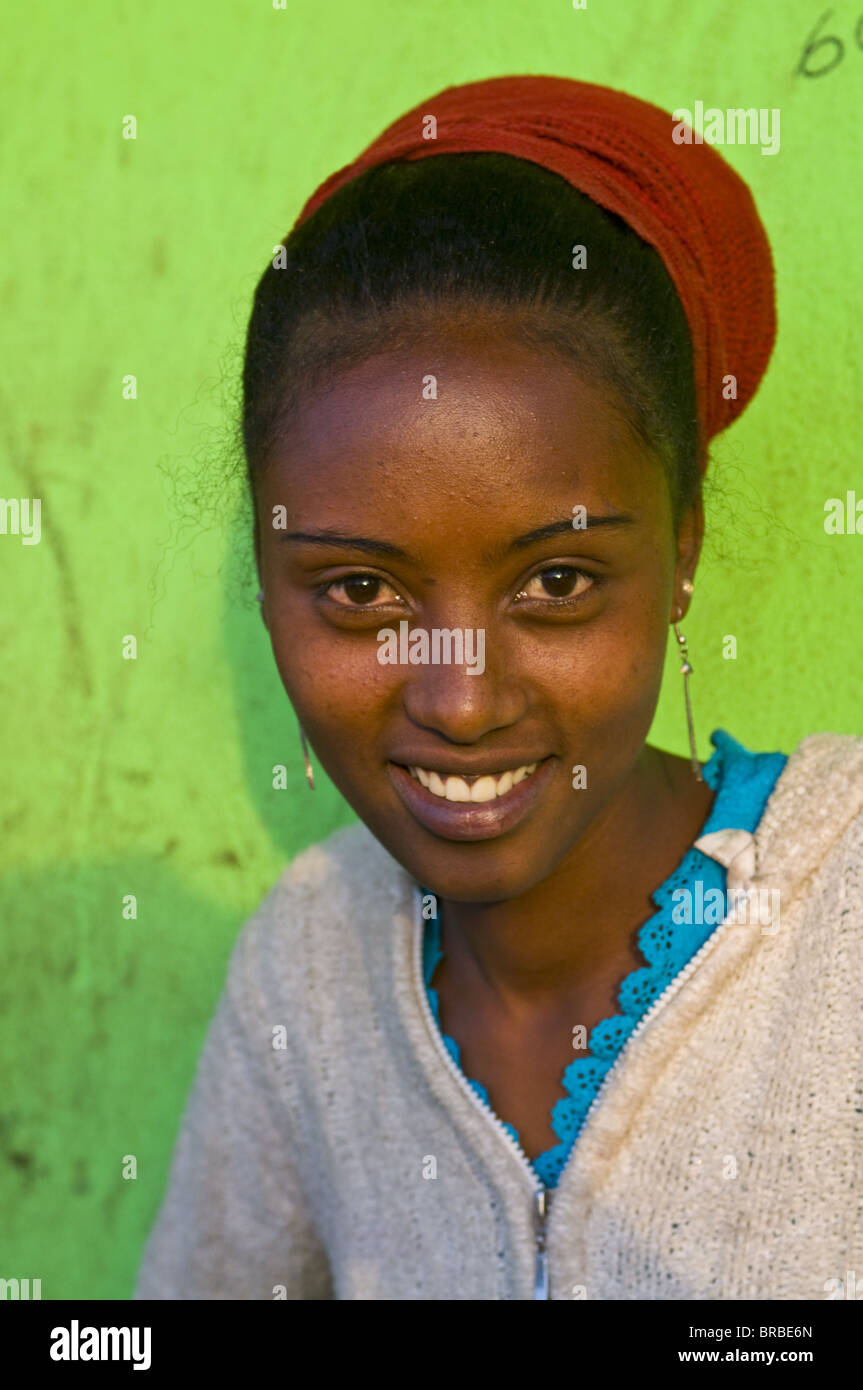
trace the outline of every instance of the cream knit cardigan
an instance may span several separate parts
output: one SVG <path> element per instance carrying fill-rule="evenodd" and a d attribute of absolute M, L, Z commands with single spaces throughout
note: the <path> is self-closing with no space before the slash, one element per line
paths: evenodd
<path fill-rule="evenodd" d="M 136 1299 L 526 1300 L 535 1298 L 538 1181 L 518 1148 L 449 1060 L 427 1006 L 421 967 L 421 921 L 415 884 L 363 826 L 357 824 L 299 855 L 240 933 L 200 1062 L 174 1155 L 169 1187 L 145 1252 Z M 655 1005 L 608 1075 L 550 1200 L 546 1228 L 548 1295 L 553 1300 L 824 1300 L 850 1270 L 863 1274 L 863 739 L 823 732 L 806 738 L 791 754 L 753 838 L 744 832 L 714 854 L 729 864 L 730 883 L 779 889 L 779 930 L 726 920 Z"/>

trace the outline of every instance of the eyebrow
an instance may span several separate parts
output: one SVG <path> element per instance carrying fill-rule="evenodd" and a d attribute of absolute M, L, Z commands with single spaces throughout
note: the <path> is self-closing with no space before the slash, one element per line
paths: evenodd
<path fill-rule="evenodd" d="M 333 546 L 411 562 L 414 558 L 402 548 L 391 543 L 366 537 L 349 536 L 338 532 L 321 531 L 310 533 L 297 532 L 291 533 L 281 532 L 278 539 L 304 544 Z M 634 524 L 637 520 L 633 515 L 625 513 L 587 514 L 585 527 L 573 528 L 571 519 L 557 521 L 536 529 L 509 542 L 499 553 L 503 555 L 524 549 L 541 541 L 578 530 Z"/>
<path fill-rule="evenodd" d="M 636 517 L 629 513 L 587 514 L 585 527 L 573 528 L 572 519 L 562 520 L 537 529 L 517 538 L 508 545 L 507 551 L 521 550 L 543 540 L 570 533 L 574 530 L 592 529 L 605 526 L 636 524 Z"/>
<path fill-rule="evenodd" d="M 312 533 L 281 533 L 279 539 L 283 541 L 291 541 L 308 544 L 333 546 L 406 560 L 411 559 L 407 551 L 391 543 L 368 538 L 347 536 L 340 533 L 323 531 Z"/>

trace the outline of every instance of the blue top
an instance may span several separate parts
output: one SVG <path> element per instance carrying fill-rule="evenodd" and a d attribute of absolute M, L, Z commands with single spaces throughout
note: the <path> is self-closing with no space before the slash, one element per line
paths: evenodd
<path fill-rule="evenodd" d="M 658 911 L 641 926 L 637 942 L 647 965 L 626 975 L 618 992 L 619 1013 L 598 1023 L 590 1033 L 589 1053 L 573 1060 L 565 1069 L 562 1082 L 567 1095 L 556 1102 L 551 1111 L 551 1127 L 561 1141 L 533 1159 L 533 1169 L 546 1188 L 555 1186 L 590 1106 L 604 1078 L 630 1034 L 653 1003 L 716 929 L 718 919 L 708 911 L 701 914 L 711 919 L 703 923 L 682 922 L 676 890 L 692 888 L 696 880 L 701 881 L 705 902 L 710 889 L 726 890 L 726 871 L 723 865 L 692 846 L 666 881 L 650 896 Z M 713 806 L 697 837 L 731 828 L 755 832 L 774 786 L 788 759 L 784 753 L 751 753 L 721 728 L 710 734 L 715 751 L 702 769 L 704 779 L 716 792 Z M 439 920 L 435 917 L 426 921 L 423 945 L 424 981 L 433 1015 L 440 1028 L 438 997 L 430 982 L 442 956 Z M 442 1039 L 455 1064 L 460 1067 L 459 1045 L 444 1033 Z M 491 1107 L 486 1089 L 478 1081 L 466 1078 L 479 1097 Z M 506 1123 L 505 1128 L 520 1143 L 516 1128 Z"/>

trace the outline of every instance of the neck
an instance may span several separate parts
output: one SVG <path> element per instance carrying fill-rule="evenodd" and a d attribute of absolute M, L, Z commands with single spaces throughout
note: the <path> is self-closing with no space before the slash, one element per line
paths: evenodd
<path fill-rule="evenodd" d="M 586 831 L 554 872 L 518 898 L 494 903 L 441 902 L 442 941 L 448 973 L 459 978 L 465 989 L 483 992 L 490 1001 L 513 1013 L 547 1007 L 573 991 L 617 980 L 643 962 L 637 948 L 637 930 L 655 910 L 651 895 L 677 866 L 705 821 L 715 795 L 710 787 L 695 780 L 688 762 L 646 745 L 630 777 L 595 817 Z"/>

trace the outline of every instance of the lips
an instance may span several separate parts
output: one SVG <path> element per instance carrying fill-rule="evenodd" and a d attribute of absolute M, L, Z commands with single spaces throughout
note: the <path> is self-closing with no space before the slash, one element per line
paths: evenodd
<path fill-rule="evenodd" d="M 450 840 L 471 841 L 495 838 L 507 833 L 523 821 L 538 803 L 554 773 L 554 756 L 533 763 L 525 763 L 498 770 L 470 774 L 389 762 L 386 768 L 391 782 L 404 806 L 423 827 L 439 837 Z M 423 775 L 430 785 L 423 785 Z"/>

